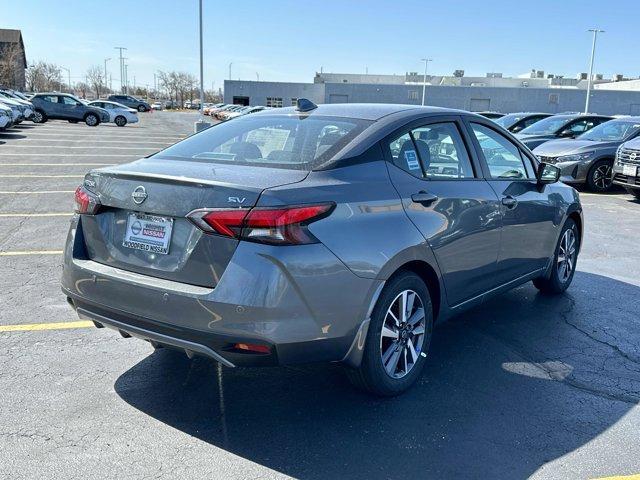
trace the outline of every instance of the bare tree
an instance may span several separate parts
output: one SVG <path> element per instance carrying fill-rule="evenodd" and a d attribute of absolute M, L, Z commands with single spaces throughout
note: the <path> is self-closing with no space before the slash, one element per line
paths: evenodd
<path fill-rule="evenodd" d="M 60 90 L 62 81 L 61 68 L 54 64 L 40 61 L 27 67 L 26 76 L 26 86 L 29 91 L 39 92 L 56 90 Z"/>
<path fill-rule="evenodd" d="M 96 98 L 100 98 L 100 92 L 103 87 L 104 83 L 103 71 L 100 66 L 94 65 L 89 68 L 86 74 L 86 78 L 89 85 L 95 92 Z"/>
<path fill-rule="evenodd" d="M 21 52 L 17 44 L 9 43 L 0 48 L 0 84 L 12 88 L 18 88 L 18 70 L 24 67 L 20 64 L 23 60 Z"/>
<path fill-rule="evenodd" d="M 80 97 L 84 99 L 85 97 L 86 99 L 87 92 L 91 90 L 91 87 L 85 82 L 79 82 L 75 84 L 75 89 L 76 95 L 79 91 L 80 93 Z"/>

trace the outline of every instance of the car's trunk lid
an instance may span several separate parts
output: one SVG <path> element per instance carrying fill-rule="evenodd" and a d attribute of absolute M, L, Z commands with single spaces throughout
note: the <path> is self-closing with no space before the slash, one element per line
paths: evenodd
<path fill-rule="evenodd" d="M 302 181 L 307 175 L 308 171 L 234 165 L 213 164 L 208 162 L 148 158 L 124 165 L 94 170 L 85 178 L 85 186 L 99 197 L 101 208 L 97 215 L 82 216 L 82 226 L 87 253 L 90 259 L 114 267 L 184 283 L 214 287 L 234 253 L 238 241 L 231 238 L 205 234 L 185 217 L 189 212 L 202 208 L 234 208 L 254 206 L 264 189 Z M 139 232 L 141 224 L 145 232 L 158 227 L 163 235 L 155 252 L 130 247 L 142 245 L 131 232 Z M 167 247 L 167 254 L 160 253 Z M 124 245 L 126 236 L 128 246 Z"/>

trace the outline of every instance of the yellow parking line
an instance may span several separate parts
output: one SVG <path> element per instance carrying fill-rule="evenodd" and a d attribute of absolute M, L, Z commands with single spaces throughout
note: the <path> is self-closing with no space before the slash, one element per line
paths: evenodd
<path fill-rule="evenodd" d="M 0 213 L 0 217 L 47 217 L 68 216 L 72 216 L 73 213 L 62 212 L 60 213 Z"/>
<path fill-rule="evenodd" d="M 73 321 L 71 322 L 43 323 L 35 324 L 9 325 L 0 325 L 0 332 L 10 332 L 29 331 L 52 330 L 83 328 L 92 327 L 95 325 L 90 321 Z"/>
<path fill-rule="evenodd" d="M 85 175 L 48 175 L 16 174 L 1 174 L 0 178 L 84 178 Z"/>
<path fill-rule="evenodd" d="M 34 250 L 32 251 L 10 251 L 0 252 L 0 256 L 17 256 L 38 255 L 59 255 L 63 254 L 63 250 Z"/>
<path fill-rule="evenodd" d="M 64 193 L 65 194 L 69 194 L 74 193 L 74 190 L 63 190 L 61 191 L 0 191 L 0 194 L 60 194 Z"/>

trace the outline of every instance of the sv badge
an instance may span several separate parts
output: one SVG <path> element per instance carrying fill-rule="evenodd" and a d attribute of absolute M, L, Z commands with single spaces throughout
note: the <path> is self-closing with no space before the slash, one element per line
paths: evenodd
<path fill-rule="evenodd" d="M 231 203 L 236 203 L 241 204 L 245 202 L 246 198 L 247 197 L 229 196 L 228 198 L 228 202 Z"/>

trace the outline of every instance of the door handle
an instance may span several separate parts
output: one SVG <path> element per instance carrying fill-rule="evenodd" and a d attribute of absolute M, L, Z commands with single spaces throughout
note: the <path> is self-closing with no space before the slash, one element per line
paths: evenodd
<path fill-rule="evenodd" d="M 418 192 L 418 193 L 411 195 L 411 198 L 414 203 L 419 203 L 425 206 L 429 205 L 439 198 L 435 195 L 422 191 Z"/>
<path fill-rule="evenodd" d="M 502 204 L 509 209 L 513 209 L 517 206 L 518 202 L 516 198 L 509 196 L 507 196 L 502 198 Z"/>

